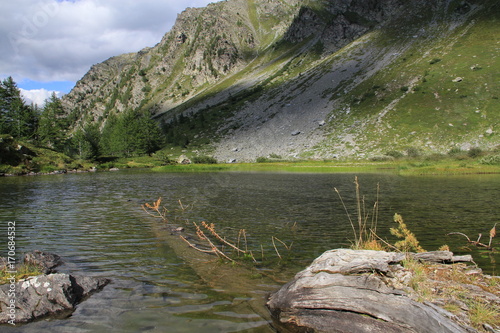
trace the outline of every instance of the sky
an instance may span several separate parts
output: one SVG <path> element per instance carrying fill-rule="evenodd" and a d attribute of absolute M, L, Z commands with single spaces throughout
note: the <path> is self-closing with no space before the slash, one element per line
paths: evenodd
<path fill-rule="evenodd" d="M 0 12 L 3 16 L 0 25 L 0 80 L 12 76 L 20 89 L 26 102 L 41 105 L 54 91 L 59 96 L 69 92 L 90 68 L 94 64 L 99 63 L 113 56 L 131 52 L 136 52 L 146 47 L 154 46 L 173 25 L 178 14 L 188 7 L 202 7 L 219 0 L 17 0 L 17 1 L 0 1 Z"/>

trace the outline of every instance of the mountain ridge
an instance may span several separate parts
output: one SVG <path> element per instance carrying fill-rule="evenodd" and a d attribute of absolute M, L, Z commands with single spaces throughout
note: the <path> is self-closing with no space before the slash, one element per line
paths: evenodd
<path fill-rule="evenodd" d="M 498 105 L 498 80 L 494 80 L 498 69 L 498 35 L 492 27 L 498 23 L 498 5 L 493 1 L 447 1 L 440 3 L 422 0 L 409 4 L 399 0 L 363 1 L 350 0 L 330 1 L 229 0 L 202 8 L 188 9 L 179 14 L 174 26 L 157 45 L 134 54 L 121 55 L 94 66 L 63 99 L 66 108 L 78 114 L 79 123 L 104 123 L 109 115 L 132 109 L 147 112 L 166 128 L 181 114 L 193 124 L 183 129 L 191 144 L 188 148 L 213 155 L 220 160 L 252 161 L 261 156 L 280 156 L 284 158 L 325 158 L 340 157 L 365 158 L 383 155 L 389 151 L 415 147 L 423 151 L 441 153 L 455 147 L 466 149 L 475 146 L 490 148 L 500 144 L 495 134 L 499 118 L 492 112 Z M 460 102 L 483 115 L 488 112 L 486 121 L 477 121 L 461 110 Z M 452 52 L 459 48 L 468 57 L 474 46 L 475 57 L 459 62 Z M 487 32 L 492 34 L 489 45 L 470 39 Z M 479 80 L 490 87 L 473 91 Z M 449 64 L 453 64 L 456 75 L 447 72 Z M 458 89 L 457 96 L 450 97 L 452 89 Z M 453 82 L 467 69 L 459 82 Z M 445 114 L 438 114 L 436 108 L 441 108 Z"/>

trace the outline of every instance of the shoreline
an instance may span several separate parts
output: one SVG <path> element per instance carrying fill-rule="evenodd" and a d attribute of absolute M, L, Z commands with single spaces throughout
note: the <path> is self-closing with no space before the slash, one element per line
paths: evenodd
<path fill-rule="evenodd" d="M 205 164 L 172 164 L 161 166 L 139 164 L 135 166 L 132 158 L 129 164 L 120 165 L 120 168 L 114 167 L 108 168 L 96 167 L 89 169 L 63 169 L 50 172 L 8 173 L 0 173 L 0 177 L 55 175 L 110 171 L 115 171 L 137 169 L 147 169 L 153 172 L 168 173 L 192 173 L 215 172 L 267 172 L 290 173 L 373 173 L 394 174 L 404 176 L 455 176 L 478 175 L 491 175 L 500 174 L 500 165 L 485 165 L 472 161 L 468 164 L 458 161 L 429 162 L 417 160 L 410 160 L 387 162 L 363 161 L 282 161 L 259 163 L 227 163 Z"/>

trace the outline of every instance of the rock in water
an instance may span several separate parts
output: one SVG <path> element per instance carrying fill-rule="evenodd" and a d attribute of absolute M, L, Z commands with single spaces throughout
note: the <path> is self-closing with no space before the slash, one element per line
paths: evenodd
<path fill-rule="evenodd" d="M 35 251 L 24 254 L 24 264 L 27 265 L 35 266 L 39 268 L 43 274 L 53 273 L 55 268 L 62 264 L 62 260 L 58 255 L 46 252 L 35 250 Z"/>
<path fill-rule="evenodd" d="M 75 306 L 93 293 L 101 289 L 111 281 L 107 279 L 83 276 L 75 276 L 67 274 L 51 274 L 36 276 L 17 282 L 15 286 L 15 323 L 26 323 L 46 316 L 70 314 L 74 310 Z M 9 317 L 10 309 L 9 296 L 10 284 L 0 285 L 0 324 L 7 324 L 12 318 Z"/>
<path fill-rule="evenodd" d="M 451 333 L 469 332 L 468 330 L 447 318 L 434 308 L 412 300 L 401 290 L 393 288 L 386 280 L 403 268 L 398 263 L 405 258 L 405 254 L 380 251 L 340 249 L 327 251 L 319 257 L 308 267 L 297 274 L 293 280 L 271 295 L 267 304 L 272 314 L 274 323 L 280 332 L 343 332 L 350 333 L 373 332 L 399 332 L 426 333 L 430 332 Z"/>

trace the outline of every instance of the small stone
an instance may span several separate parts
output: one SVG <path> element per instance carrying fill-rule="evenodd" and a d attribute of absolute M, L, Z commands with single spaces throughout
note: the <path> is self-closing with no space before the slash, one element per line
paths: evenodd
<path fill-rule="evenodd" d="M 59 266 L 63 263 L 61 259 L 58 255 L 46 252 L 36 250 L 25 254 L 24 259 L 24 264 L 38 267 L 44 274 L 53 273 L 55 268 Z"/>

